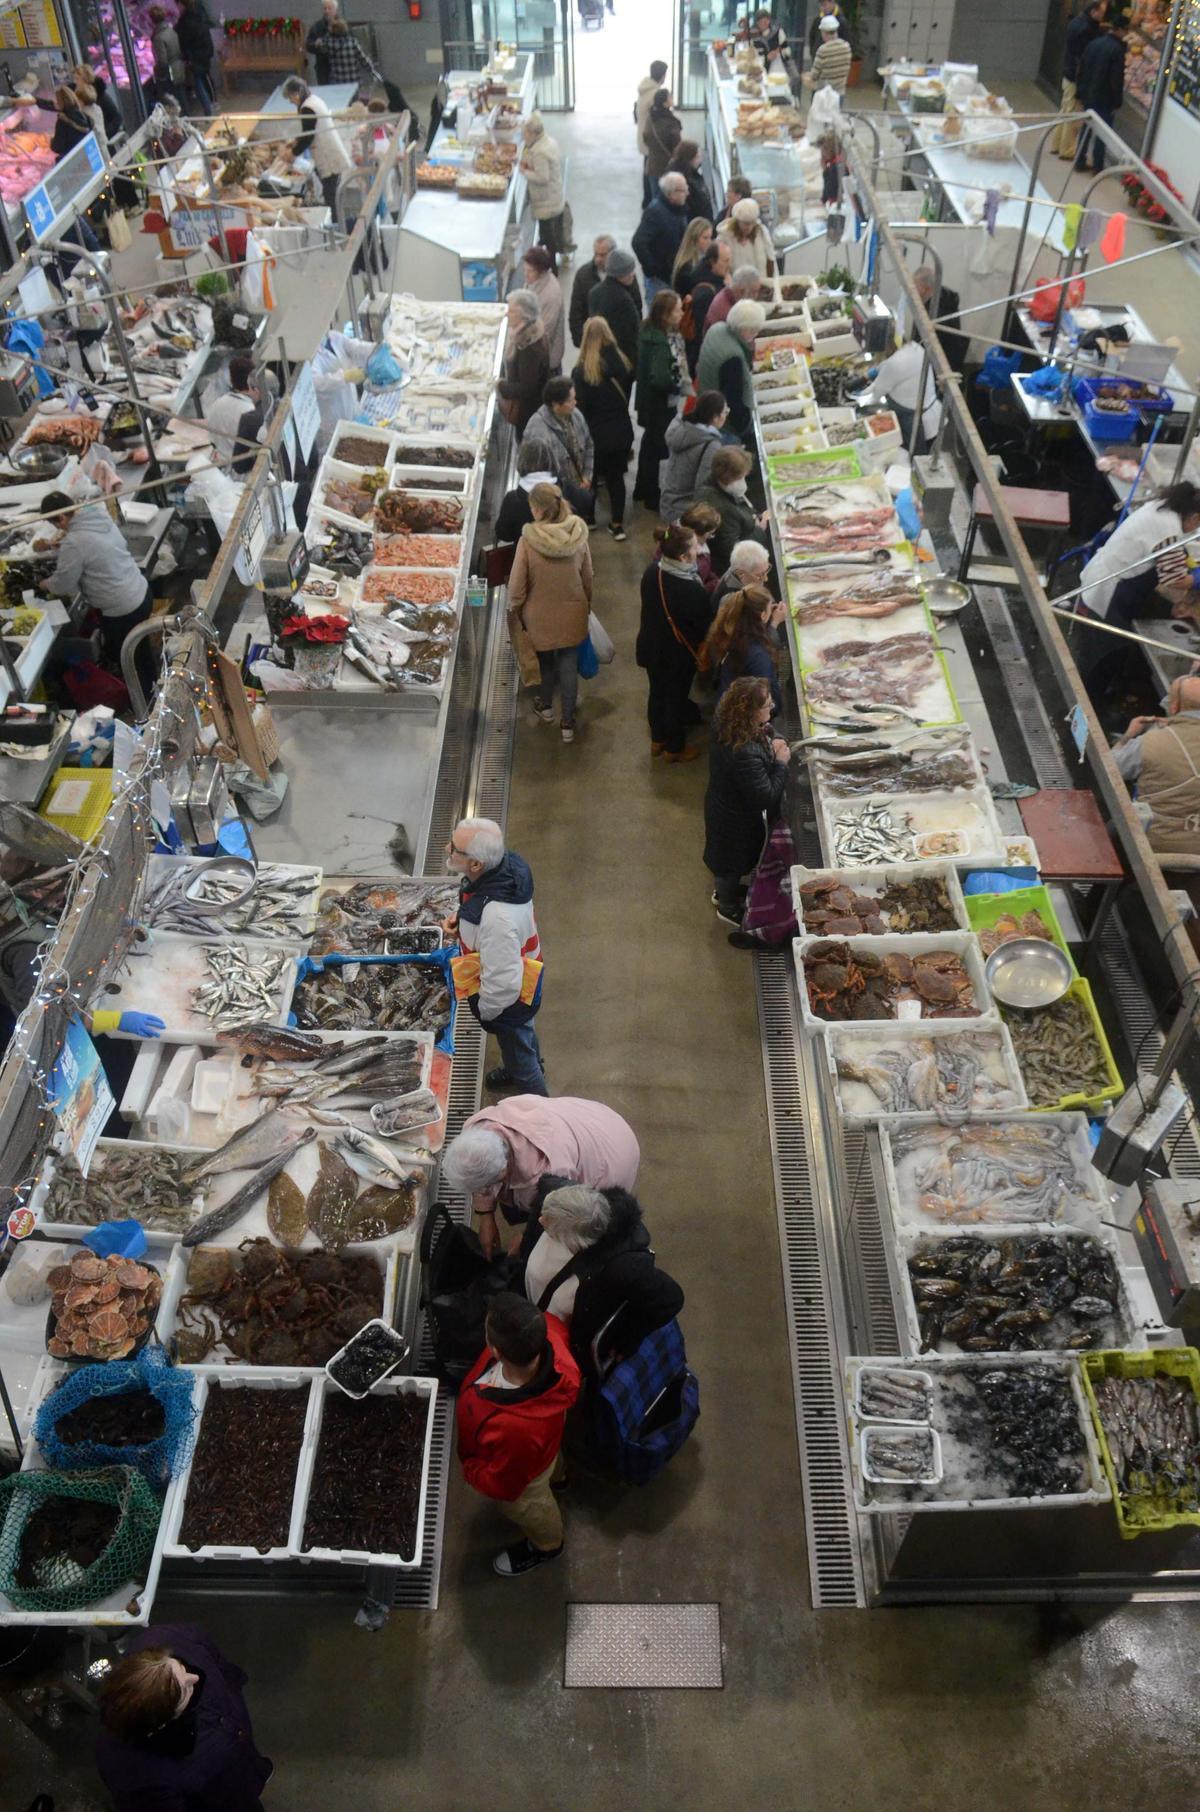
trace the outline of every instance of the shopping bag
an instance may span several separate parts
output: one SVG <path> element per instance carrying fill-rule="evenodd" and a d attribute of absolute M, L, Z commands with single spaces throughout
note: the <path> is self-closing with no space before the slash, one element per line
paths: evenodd
<path fill-rule="evenodd" d="M 638 1349 L 609 1372 L 600 1388 L 589 1396 L 586 1412 L 586 1437 L 590 1455 L 631 1484 L 649 1484 L 687 1441 L 700 1415 L 698 1380 L 687 1363 L 682 1331 L 676 1319 L 647 1336 Z"/>
<path fill-rule="evenodd" d="M 586 680 L 594 679 L 597 675 L 599 670 L 599 664 L 595 649 L 589 636 L 578 646 L 577 665 L 580 677 Z"/>
<path fill-rule="evenodd" d="M 532 686 L 540 683 L 540 663 L 528 632 L 518 612 L 510 609 L 507 618 L 510 638 L 523 685 Z"/>
<path fill-rule="evenodd" d="M 807 130 L 807 136 L 810 143 L 814 143 L 823 132 L 831 128 L 836 128 L 841 116 L 841 102 L 837 91 L 830 85 L 826 84 L 814 92 L 810 108 Z"/>
<path fill-rule="evenodd" d="M 797 936 L 799 930 L 790 885 L 791 870 L 797 860 L 790 829 L 781 819 L 772 828 L 750 884 L 743 920 L 743 930 L 769 945 L 789 942 Z"/>
<path fill-rule="evenodd" d="M 132 242 L 132 235 L 126 215 L 122 209 L 116 207 L 110 211 L 106 221 L 110 247 L 114 252 L 124 252 L 130 249 Z"/>
<path fill-rule="evenodd" d="M 602 665 L 611 664 L 615 655 L 614 644 L 594 611 L 589 611 L 588 638 L 594 651 L 597 662 Z"/>

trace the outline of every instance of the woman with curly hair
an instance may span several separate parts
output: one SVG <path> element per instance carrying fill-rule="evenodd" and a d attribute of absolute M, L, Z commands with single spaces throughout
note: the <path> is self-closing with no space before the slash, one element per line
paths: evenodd
<path fill-rule="evenodd" d="M 747 677 L 765 680 L 770 687 L 773 709 L 777 712 L 783 703 L 779 675 L 780 649 L 776 631 L 785 614 L 785 605 L 776 601 L 764 586 L 752 585 L 731 593 L 722 600 L 706 641 L 707 670 L 716 675 L 719 699 L 736 679 Z"/>
<path fill-rule="evenodd" d="M 771 825 L 780 813 L 791 751 L 786 741 L 771 734 L 772 698 L 767 680 L 745 676 L 732 682 L 717 705 L 710 748 L 710 773 L 705 799 L 705 863 L 716 880 L 712 898 L 719 920 L 740 928 L 746 893 L 742 880 L 756 865 Z"/>

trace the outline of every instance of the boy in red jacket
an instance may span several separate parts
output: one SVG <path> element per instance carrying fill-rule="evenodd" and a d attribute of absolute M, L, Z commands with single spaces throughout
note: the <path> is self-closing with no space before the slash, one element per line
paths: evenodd
<path fill-rule="evenodd" d="M 486 1348 L 464 1381 L 457 1404 L 458 1452 L 468 1484 L 488 1498 L 521 1529 L 523 1540 L 497 1555 L 493 1569 L 504 1577 L 515 1577 L 559 1556 L 563 1548 L 563 1522 L 552 1488 L 552 1479 L 562 1471 L 560 1452 L 566 1413 L 580 1391 L 580 1371 L 570 1352 L 565 1325 L 513 1292 L 502 1292 L 493 1299 L 485 1323 Z"/>

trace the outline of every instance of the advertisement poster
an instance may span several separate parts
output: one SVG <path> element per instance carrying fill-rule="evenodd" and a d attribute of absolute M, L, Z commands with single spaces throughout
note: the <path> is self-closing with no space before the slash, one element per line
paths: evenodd
<path fill-rule="evenodd" d="M 50 1103 L 58 1121 L 58 1145 L 64 1151 L 71 1151 L 81 1172 L 87 1174 L 95 1147 L 114 1105 L 114 1100 L 92 1039 L 81 1022 L 76 1019 L 69 1022 L 63 1047 L 50 1073 L 49 1082 Z"/>

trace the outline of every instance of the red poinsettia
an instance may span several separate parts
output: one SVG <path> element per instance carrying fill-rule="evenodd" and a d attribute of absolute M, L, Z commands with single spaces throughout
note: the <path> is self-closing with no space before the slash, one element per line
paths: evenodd
<path fill-rule="evenodd" d="M 283 620 L 279 636 L 282 641 L 303 641 L 309 644 L 340 644 L 345 641 L 349 627 L 349 620 L 338 615 L 311 617 L 301 614 L 295 614 Z"/>

